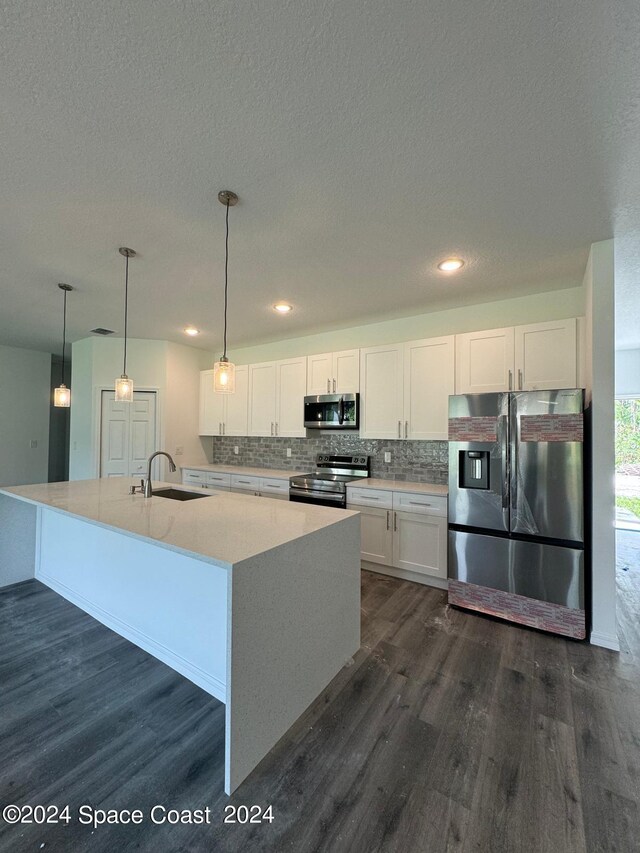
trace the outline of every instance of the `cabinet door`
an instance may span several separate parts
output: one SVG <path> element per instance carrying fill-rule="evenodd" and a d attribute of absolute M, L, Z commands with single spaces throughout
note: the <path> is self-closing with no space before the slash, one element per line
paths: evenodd
<path fill-rule="evenodd" d="M 514 389 L 514 328 L 506 328 L 456 335 L 456 394 L 508 391 Z"/>
<path fill-rule="evenodd" d="M 360 368 L 361 388 L 360 411 L 361 419 L 360 438 L 399 439 L 403 433 L 403 366 L 404 344 L 399 344 L 360 349 Z"/>
<path fill-rule="evenodd" d="M 307 367 L 307 360 L 305 356 L 300 358 L 288 359 L 276 362 L 276 372 L 277 402 L 275 435 L 285 437 L 306 437 L 306 432 L 304 425 L 304 398 L 306 391 Z"/>
<path fill-rule="evenodd" d="M 577 384 L 576 318 L 572 319 L 519 326 L 515 327 L 515 353 L 516 383 L 514 387 L 518 390 L 549 390 L 561 388 L 574 388 Z"/>
<path fill-rule="evenodd" d="M 393 540 L 392 521 L 393 511 L 371 507 L 353 506 L 347 506 L 360 512 L 361 526 L 361 559 L 382 565 L 391 566 L 393 558 Z"/>
<path fill-rule="evenodd" d="M 355 349 L 333 353 L 332 366 L 332 381 L 331 385 L 332 393 L 358 393 L 360 389 L 360 373 L 359 350 Z"/>
<path fill-rule="evenodd" d="M 455 336 L 443 337 L 405 343 L 404 368 L 404 413 L 403 434 L 404 438 L 425 440 L 448 440 L 448 397 L 455 392 Z"/>
<path fill-rule="evenodd" d="M 213 370 L 200 371 L 199 427 L 199 435 L 220 435 L 222 431 L 222 424 L 224 420 L 224 404 L 226 395 L 215 393 L 213 385 Z"/>
<path fill-rule="evenodd" d="M 248 415 L 248 434 L 252 436 L 269 436 L 275 434 L 276 409 L 276 362 L 266 362 L 262 363 L 249 365 L 249 392 Z"/>
<path fill-rule="evenodd" d="M 333 375 L 332 352 L 313 355 L 307 357 L 307 381 L 306 394 L 311 395 L 318 395 L 332 393 L 332 379 Z"/>
<path fill-rule="evenodd" d="M 443 517 L 435 517 L 426 515 L 394 511 L 393 560 L 393 567 L 441 578 L 447 578 L 447 519 Z"/>
<path fill-rule="evenodd" d="M 249 380 L 248 365 L 235 367 L 235 393 L 225 395 L 226 408 L 223 431 L 225 435 L 236 436 L 246 436 L 248 432 L 248 388 Z"/>

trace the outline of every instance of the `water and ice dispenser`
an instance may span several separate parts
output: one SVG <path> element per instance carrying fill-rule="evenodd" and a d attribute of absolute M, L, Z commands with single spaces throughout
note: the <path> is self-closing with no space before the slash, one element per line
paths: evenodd
<path fill-rule="evenodd" d="M 459 452 L 459 487 L 469 489 L 490 489 L 489 481 L 490 451 L 465 450 Z"/>

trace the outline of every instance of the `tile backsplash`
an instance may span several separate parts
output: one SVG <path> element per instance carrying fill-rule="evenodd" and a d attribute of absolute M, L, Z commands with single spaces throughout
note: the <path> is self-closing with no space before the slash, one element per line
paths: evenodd
<path fill-rule="evenodd" d="M 411 441 L 362 439 L 352 435 L 325 435 L 317 438 L 225 437 L 213 437 L 210 462 L 214 463 L 302 471 L 315 470 L 315 459 L 317 454 L 367 455 L 371 456 L 371 476 L 378 478 L 446 484 L 448 475 L 448 443 L 444 441 Z M 384 452 L 391 452 L 391 463 L 384 463 Z M 238 455 L 233 454 L 235 445 L 240 449 Z M 286 455 L 287 447 L 291 449 L 291 458 Z"/>

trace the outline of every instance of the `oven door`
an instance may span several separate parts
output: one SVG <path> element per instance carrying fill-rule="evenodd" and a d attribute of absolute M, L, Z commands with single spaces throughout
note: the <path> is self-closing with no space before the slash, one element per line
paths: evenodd
<path fill-rule="evenodd" d="M 327 491 L 318 491 L 308 490 L 291 487 L 289 493 L 290 501 L 326 506 L 337 508 L 346 508 L 346 494 Z"/>

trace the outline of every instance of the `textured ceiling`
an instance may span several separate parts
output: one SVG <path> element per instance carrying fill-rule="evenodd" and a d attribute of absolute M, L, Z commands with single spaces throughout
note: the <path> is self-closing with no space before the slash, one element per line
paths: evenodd
<path fill-rule="evenodd" d="M 76 340 L 98 325 L 120 331 L 124 264 L 116 247 L 131 245 L 141 256 L 131 263 L 130 334 L 185 342 L 182 327 L 191 322 L 204 331 L 194 344 L 215 350 L 220 347 L 224 209 L 216 200 L 217 189 L 232 188 L 242 200 L 231 212 L 229 348 L 363 321 L 580 284 L 590 243 L 616 235 L 621 304 L 620 341 L 640 345 L 640 174 L 638 61 L 640 12 L 636 1 L 544 0 L 540 2 L 433 0 L 335 2 L 303 0 L 199 2 L 4 0 L 1 13 L 0 98 L 0 343 L 60 351 L 61 295 L 55 284 L 64 280 L 78 289 L 69 299 L 69 335 Z M 446 277 L 434 270 L 437 261 L 453 253 L 468 259 L 462 274 Z M 293 303 L 296 311 L 284 319 L 269 309 L 280 297 Z"/>

